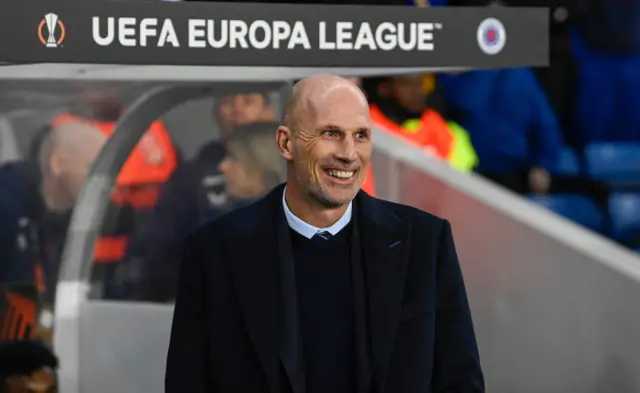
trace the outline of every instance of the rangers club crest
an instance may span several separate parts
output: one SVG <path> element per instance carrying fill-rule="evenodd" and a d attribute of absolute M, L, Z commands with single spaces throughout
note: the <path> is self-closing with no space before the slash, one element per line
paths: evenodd
<path fill-rule="evenodd" d="M 485 53 L 489 55 L 495 55 L 502 51 L 506 42 L 506 32 L 502 23 L 498 20 L 494 18 L 486 18 L 479 26 L 477 32 L 477 38 L 480 49 Z"/>

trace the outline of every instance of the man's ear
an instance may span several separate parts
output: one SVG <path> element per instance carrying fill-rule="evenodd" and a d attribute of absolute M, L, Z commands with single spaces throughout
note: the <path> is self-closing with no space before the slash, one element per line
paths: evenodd
<path fill-rule="evenodd" d="M 276 142 L 281 155 L 288 161 L 293 160 L 293 150 L 292 152 L 293 144 L 293 133 L 288 127 L 284 126 L 280 126 L 277 130 L 276 137 Z"/>
<path fill-rule="evenodd" d="M 59 152 L 55 151 L 50 154 L 48 165 L 50 173 L 55 177 L 59 177 L 62 173 L 64 169 L 64 159 Z"/>

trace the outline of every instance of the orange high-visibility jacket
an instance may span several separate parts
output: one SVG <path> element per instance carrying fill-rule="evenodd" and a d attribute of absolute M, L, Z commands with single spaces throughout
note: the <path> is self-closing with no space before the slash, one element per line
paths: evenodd
<path fill-rule="evenodd" d="M 436 111 L 429 109 L 425 110 L 420 119 L 420 124 L 418 128 L 413 130 L 406 129 L 390 120 L 377 106 L 371 105 L 370 110 L 371 122 L 378 128 L 394 135 L 413 145 L 427 150 L 434 156 L 442 160 L 447 160 L 452 152 L 454 144 L 454 140 L 446 122 L 442 116 Z"/>
<path fill-rule="evenodd" d="M 169 134 L 161 121 L 155 121 L 150 127 L 128 158 L 120 172 L 116 182 L 116 186 L 128 186 L 152 183 L 164 183 L 177 167 L 177 154 Z M 116 122 L 101 122 L 83 118 L 69 114 L 62 114 L 52 119 L 52 126 L 67 122 L 86 122 L 100 129 L 108 138 L 115 130 Z"/>
<path fill-rule="evenodd" d="M 375 182 L 372 167 L 373 166 L 369 165 L 364 181 L 361 188 L 364 191 L 368 194 L 375 197 L 376 196 L 375 189 Z"/>

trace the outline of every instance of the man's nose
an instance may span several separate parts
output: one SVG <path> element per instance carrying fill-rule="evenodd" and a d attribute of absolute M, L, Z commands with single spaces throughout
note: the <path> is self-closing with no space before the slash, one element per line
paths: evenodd
<path fill-rule="evenodd" d="M 344 137 L 340 142 L 338 151 L 336 155 L 338 159 L 349 162 L 355 161 L 358 157 L 355 140 L 351 137 Z"/>

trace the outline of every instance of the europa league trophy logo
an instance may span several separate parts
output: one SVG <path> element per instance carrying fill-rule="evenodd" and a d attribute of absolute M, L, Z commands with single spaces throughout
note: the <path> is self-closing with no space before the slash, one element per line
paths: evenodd
<path fill-rule="evenodd" d="M 45 15 L 45 20 L 48 33 L 47 44 L 46 42 L 46 47 L 57 47 L 58 45 L 55 36 L 55 31 L 57 27 L 58 21 L 58 15 L 52 13 L 48 13 L 50 14 Z"/>

